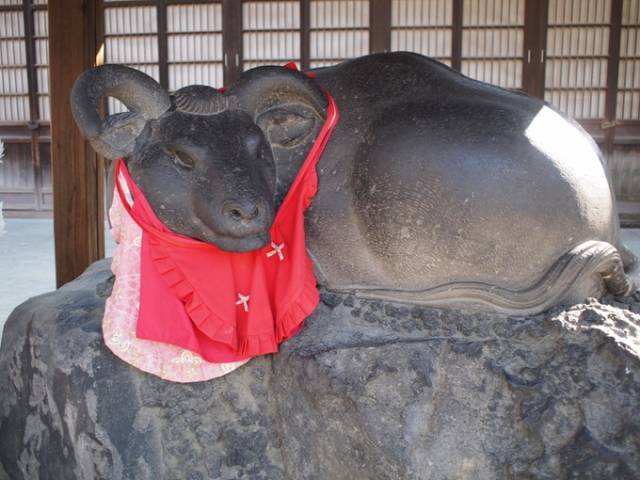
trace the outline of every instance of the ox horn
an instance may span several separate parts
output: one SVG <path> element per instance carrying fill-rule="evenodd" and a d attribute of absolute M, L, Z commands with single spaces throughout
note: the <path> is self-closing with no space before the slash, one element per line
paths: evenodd
<path fill-rule="evenodd" d="M 246 71 L 229 89 L 228 94 L 235 97 L 241 109 L 252 115 L 254 121 L 262 130 L 270 144 L 278 164 L 278 157 L 289 158 L 289 152 L 297 147 L 305 148 L 309 146 L 309 142 L 318 132 L 326 117 L 327 107 L 327 99 L 318 84 L 303 73 L 280 67 L 265 66 Z M 279 153 L 276 149 L 284 149 L 285 153 Z"/>
<path fill-rule="evenodd" d="M 187 113 L 199 115 L 210 115 L 217 114 L 234 107 L 237 102 L 233 96 L 224 95 L 219 91 L 211 87 L 202 85 L 191 85 L 180 89 L 175 92 L 174 97 L 175 105 L 177 110 Z"/>
<path fill-rule="evenodd" d="M 317 84 L 304 73 L 281 67 L 271 66 L 263 66 L 246 71 L 230 88 L 228 94 L 237 97 L 240 107 L 253 114 L 255 119 L 266 110 L 279 105 L 290 103 L 301 103 L 313 109 L 319 117 L 324 117 L 326 113 L 327 99 Z"/>
<path fill-rule="evenodd" d="M 71 92 L 71 106 L 73 115 L 80 130 L 99 154 L 107 158 L 113 159 L 128 156 L 133 152 L 135 140 L 148 120 L 157 118 L 171 107 L 171 101 L 167 92 L 151 77 L 137 70 L 120 65 L 108 64 L 85 71 L 76 81 Z M 100 100 L 104 97 L 113 97 L 122 102 L 130 111 L 102 119 L 99 113 Z"/>

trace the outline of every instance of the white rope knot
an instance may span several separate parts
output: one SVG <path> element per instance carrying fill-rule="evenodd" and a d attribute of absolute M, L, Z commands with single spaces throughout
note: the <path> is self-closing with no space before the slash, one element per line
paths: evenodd
<path fill-rule="evenodd" d="M 270 251 L 265 255 L 269 258 L 277 254 L 279 258 L 280 261 L 284 260 L 284 255 L 282 251 L 285 246 L 285 244 L 283 243 L 279 245 L 274 242 L 271 242 L 271 247 L 274 249 Z"/>
<path fill-rule="evenodd" d="M 236 305 L 241 305 L 242 303 L 244 311 L 247 312 L 249 311 L 249 307 L 248 304 L 250 297 L 249 295 L 243 295 L 239 293 L 238 294 L 239 299 L 236 303 Z"/>

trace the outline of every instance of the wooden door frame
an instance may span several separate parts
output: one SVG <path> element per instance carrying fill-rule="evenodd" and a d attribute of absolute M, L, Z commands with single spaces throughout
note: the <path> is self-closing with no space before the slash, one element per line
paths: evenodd
<path fill-rule="evenodd" d="M 49 71 L 51 114 L 51 151 L 53 186 L 55 255 L 56 265 L 56 282 L 58 287 L 76 278 L 93 262 L 104 257 L 104 179 L 102 162 L 77 128 L 70 107 L 70 91 L 77 77 L 85 70 L 95 65 L 96 59 L 103 44 L 103 18 L 100 0 L 65 0 L 65 2 L 49 2 Z"/>

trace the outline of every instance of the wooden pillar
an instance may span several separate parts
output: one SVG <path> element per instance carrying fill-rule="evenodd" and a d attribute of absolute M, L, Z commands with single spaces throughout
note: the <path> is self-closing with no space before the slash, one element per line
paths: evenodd
<path fill-rule="evenodd" d="M 391 4 L 390 0 L 370 0 L 370 53 L 383 53 L 391 50 Z"/>
<path fill-rule="evenodd" d="M 525 22 L 523 60 L 523 83 L 522 88 L 525 92 L 543 99 L 545 91 L 546 42 L 548 18 L 549 0 L 526 0 L 525 5 Z"/>
<path fill-rule="evenodd" d="M 42 210 L 42 176 L 40 158 L 40 154 L 39 133 L 38 135 L 40 117 L 38 101 L 38 95 L 37 74 L 35 65 L 36 61 L 36 52 L 34 34 L 34 17 L 33 0 L 23 0 L 23 12 L 24 28 L 26 40 L 26 50 L 27 78 L 29 94 L 30 118 L 28 126 L 31 132 L 31 149 L 32 167 L 34 182 L 34 203 L 36 210 Z"/>
<path fill-rule="evenodd" d="M 224 68 L 224 85 L 230 85 L 239 77 L 242 72 L 242 2 L 237 0 L 222 0 L 223 32 Z"/>
<path fill-rule="evenodd" d="M 301 29 L 300 38 L 300 44 L 301 52 L 300 65 L 302 70 L 308 70 L 310 67 L 310 0 L 300 0 L 300 31 Z"/>
<path fill-rule="evenodd" d="M 618 90 L 620 56 L 621 38 L 622 20 L 623 0 L 613 0 L 611 4 L 609 47 L 607 67 L 607 87 L 605 103 L 605 121 L 601 124 L 601 128 L 605 130 L 605 143 L 604 147 L 608 157 L 612 158 L 614 149 L 616 125 L 616 113 Z"/>
<path fill-rule="evenodd" d="M 452 36 L 451 67 L 457 71 L 461 71 L 462 46 L 463 28 L 463 9 L 464 7 L 463 0 L 453 0 L 452 7 Z"/>
<path fill-rule="evenodd" d="M 156 4 L 157 12 L 158 51 L 159 67 L 159 83 L 165 90 L 169 91 L 168 60 L 168 47 L 167 24 L 167 4 L 166 0 L 157 0 Z"/>
<path fill-rule="evenodd" d="M 102 45 L 98 40 L 102 33 L 99 0 L 65 0 L 65 2 L 49 2 L 49 72 L 51 116 L 51 146 L 54 210 L 54 229 L 57 285 L 61 285 L 76 278 L 90 264 L 104 255 L 103 172 L 101 161 L 82 136 L 73 119 L 69 102 L 71 89 L 76 78 L 85 70 L 95 65 L 97 55 Z"/>

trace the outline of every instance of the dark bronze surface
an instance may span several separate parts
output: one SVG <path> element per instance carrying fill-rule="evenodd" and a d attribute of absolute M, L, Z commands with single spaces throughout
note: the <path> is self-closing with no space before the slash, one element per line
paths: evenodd
<path fill-rule="evenodd" d="M 553 111 L 539 99 L 472 80 L 431 59 L 410 52 L 367 56 L 315 71 L 316 79 L 280 67 L 262 67 L 246 72 L 221 95 L 212 90 L 180 90 L 172 101 L 151 78 L 116 65 L 88 72 L 74 89 L 74 111 L 79 124 L 99 150 L 107 143 L 114 151 L 100 151 L 107 156 L 127 156 L 129 169 L 159 217 L 174 230 L 233 251 L 245 251 L 264 245 L 273 213 L 294 178 L 326 117 L 326 102 L 321 87 L 334 95 L 342 117 L 318 165 L 319 191 L 307 215 L 308 247 L 315 261 L 321 283 L 334 290 L 352 290 L 364 296 L 447 306 L 496 309 L 508 313 L 535 313 L 560 302 L 601 295 L 607 288 L 617 294 L 629 294 L 633 288 L 622 269 L 635 261 L 620 244 L 616 207 L 605 164 L 594 141 L 574 122 Z M 135 113 L 116 115 L 101 123 L 91 112 L 98 99 L 107 93 L 123 100 Z M 201 101 L 215 103 L 210 115 Z M 198 107 L 187 111 L 199 95 Z"/>

